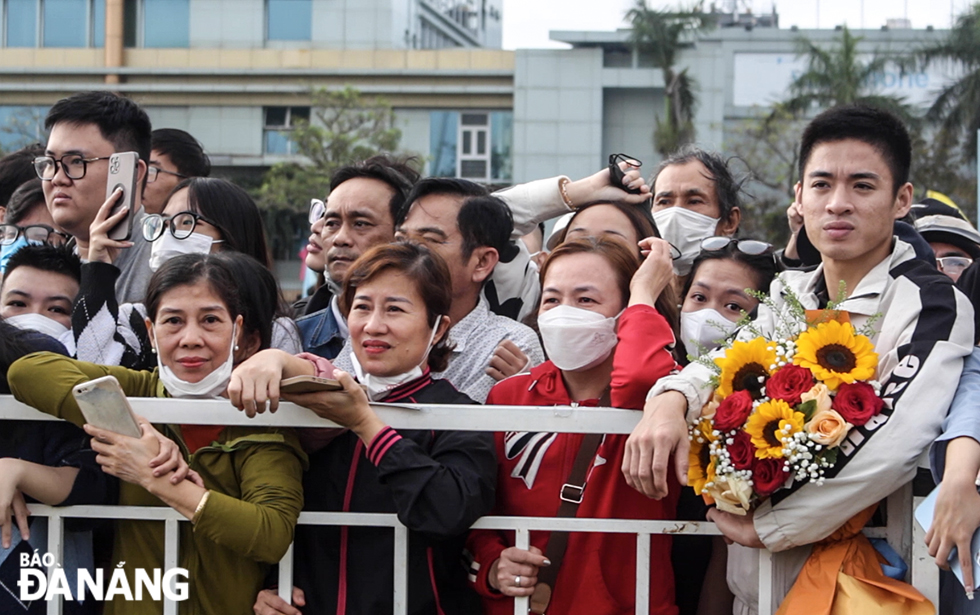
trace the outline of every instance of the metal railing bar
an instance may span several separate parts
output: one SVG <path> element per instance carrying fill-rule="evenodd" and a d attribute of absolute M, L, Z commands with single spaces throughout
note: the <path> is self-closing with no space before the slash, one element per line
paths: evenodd
<path fill-rule="evenodd" d="M 294 543 L 291 542 L 285 554 L 278 564 L 279 568 L 278 579 L 278 596 L 288 604 L 292 604 L 293 570 L 293 565 Z"/>
<path fill-rule="evenodd" d="M 515 538 L 515 547 L 519 549 L 529 550 L 530 546 L 530 534 L 528 529 L 524 528 L 517 528 Z M 524 596 L 514 598 L 514 615 L 527 615 L 529 611 L 529 597 Z"/>
<path fill-rule="evenodd" d="M 407 587 L 408 565 L 408 528 L 400 524 L 394 527 L 394 556 L 393 560 L 394 570 L 393 611 L 394 615 L 406 615 L 408 607 L 408 592 Z"/>
<path fill-rule="evenodd" d="M 165 520 L 165 537 L 164 570 L 169 570 L 178 567 L 179 559 L 179 532 L 178 519 L 174 518 L 169 518 Z M 163 611 L 164 615 L 177 615 L 177 603 L 169 598 L 165 592 L 163 599 L 164 607 Z"/>
<path fill-rule="evenodd" d="M 650 589 L 649 582 L 650 578 L 651 534 L 644 532 L 636 534 L 636 577 L 635 600 L 635 613 L 649 613 Z"/>
<path fill-rule="evenodd" d="M 47 521 L 48 540 L 47 543 L 47 552 L 53 555 L 55 564 L 48 569 L 47 574 L 50 582 L 55 567 L 59 567 L 64 560 L 64 527 L 63 518 L 56 510 L 53 514 L 48 516 Z M 46 606 L 46 615 L 62 615 L 63 609 L 63 603 L 61 599 L 56 599 L 48 602 Z"/>

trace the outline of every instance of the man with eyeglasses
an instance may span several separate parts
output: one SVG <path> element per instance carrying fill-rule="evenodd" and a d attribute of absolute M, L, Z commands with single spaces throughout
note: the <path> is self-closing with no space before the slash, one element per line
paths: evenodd
<path fill-rule="evenodd" d="M 959 210 L 934 198 L 927 198 L 912 206 L 912 213 L 915 218 L 915 227 L 934 250 L 937 268 L 956 282 L 963 272 L 976 258 L 980 258 L 980 234 Z"/>
<path fill-rule="evenodd" d="M 109 159 L 113 153 L 132 151 L 139 152 L 138 185 L 143 186 L 150 154 L 151 124 L 148 116 L 135 102 L 110 92 L 93 91 L 79 93 L 58 101 L 50 110 L 45 120 L 45 128 L 50 132 L 44 155 L 35 159 L 35 170 L 43 182 L 47 206 L 56 225 L 74 237 L 76 250 L 81 258 L 87 259 L 90 227 L 104 201 Z M 119 302 L 141 302 L 151 273 L 148 266 L 150 244 L 137 231 L 132 238 L 133 246 L 121 253 L 114 265 L 121 271 L 115 287 Z M 141 207 L 136 213 L 136 230 L 143 215 Z"/>
<path fill-rule="evenodd" d="M 71 237 L 56 229 L 51 215 L 46 206 L 41 180 L 35 177 L 15 190 L 8 202 L 4 223 L 0 225 L 0 274 L 5 273 L 10 259 L 24 246 L 44 244 L 59 246 L 66 244 Z"/>
<path fill-rule="evenodd" d="M 143 194 L 143 207 L 147 214 L 161 214 L 171 192 L 184 179 L 195 177 L 209 177 L 211 169 L 211 163 L 201 144 L 190 134 L 182 130 L 170 128 L 165 128 L 152 131 L 151 152 L 147 172 L 147 182 Z"/>

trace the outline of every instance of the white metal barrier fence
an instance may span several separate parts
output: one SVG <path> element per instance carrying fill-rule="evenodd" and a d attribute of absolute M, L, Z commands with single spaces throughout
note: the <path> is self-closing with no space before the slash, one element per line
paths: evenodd
<path fill-rule="evenodd" d="M 398 429 L 630 434 L 641 416 L 635 411 L 609 408 L 445 405 L 406 405 L 372 404 L 380 419 Z M 489 516 L 478 519 L 473 528 L 515 531 L 517 548 L 528 548 L 530 531 L 550 530 L 636 534 L 637 546 L 636 589 L 636 613 L 648 613 L 650 538 L 653 534 L 720 535 L 713 523 L 684 521 Z M 305 408 L 283 402 L 276 414 L 266 413 L 250 419 L 223 400 L 187 400 L 130 398 L 134 410 L 154 423 L 286 427 L 336 427 Z M 31 513 L 49 518 L 47 551 L 60 563 L 63 550 L 63 519 L 68 518 L 139 519 L 165 521 L 165 570 L 178 567 L 178 523 L 188 520 L 170 507 L 90 506 L 55 507 L 31 505 Z M 888 498 L 888 509 L 900 513 L 889 515 L 888 527 L 867 529 L 866 534 L 887 539 L 911 565 L 911 581 L 936 604 L 938 595 L 938 574 L 923 546 L 922 532 L 911 523 L 911 491 L 908 486 Z M 302 512 L 298 522 L 307 525 L 390 527 L 394 529 L 394 615 L 407 613 L 407 576 L 408 530 L 393 514 L 322 512 Z M 793 579 L 780 554 L 759 550 L 759 614 L 774 614 Z M 0 396 L 0 419 L 56 420 L 6 396 Z M 291 598 L 293 553 L 292 545 L 279 564 L 279 595 L 288 602 Z M 46 615 L 62 615 L 61 599 L 48 602 Z M 515 615 L 528 613 L 528 598 L 515 599 Z M 176 615 L 178 603 L 164 597 L 164 615 Z"/>

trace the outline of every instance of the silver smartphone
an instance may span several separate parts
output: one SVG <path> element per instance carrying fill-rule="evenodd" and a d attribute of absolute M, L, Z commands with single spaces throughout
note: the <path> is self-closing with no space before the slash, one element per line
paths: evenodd
<path fill-rule="evenodd" d="M 106 200 L 110 197 L 116 189 L 121 188 L 124 194 L 118 198 L 109 215 L 114 215 L 128 206 L 128 215 L 108 233 L 109 238 L 116 241 L 126 241 L 131 239 L 137 201 L 137 184 L 139 156 L 137 152 L 123 152 L 110 155 L 106 187 Z"/>
<path fill-rule="evenodd" d="M 140 439 L 142 435 L 141 429 L 129 404 L 116 378 L 110 375 L 89 381 L 73 388 L 72 392 L 87 423 L 104 430 Z"/>

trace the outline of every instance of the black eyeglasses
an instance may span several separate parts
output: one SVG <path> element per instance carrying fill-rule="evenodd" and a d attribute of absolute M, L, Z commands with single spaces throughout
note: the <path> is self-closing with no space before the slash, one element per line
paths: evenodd
<path fill-rule="evenodd" d="M 147 170 L 147 183 L 152 183 L 156 181 L 160 173 L 163 173 L 175 176 L 179 178 L 185 178 L 189 177 L 180 173 L 170 171 L 154 166 L 149 166 Z"/>
<path fill-rule="evenodd" d="M 168 227 L 174 238 L 181 240 L 191 236 L 200 220 L 220 230 L 217 225 L 196 213 L 185 211 L 168 218 L 158 214 L 151 214 L 146 216 L 142 224 L 143 235 L 146 240 L 152 242 L 160 238 Z"/>
<path fill-rule="evenodd" d="M 612 185 L 622 189 L 632 194 L 639 194 L 642 192 L 638 189 L 629 189 L 623 186 L 623 180 L 625 176 L 625 171 L 620 167 L 620 163 L 626 163 L 628 168 L 639 169 L 643 163 L 636 158 L 621 153 L 617 154 L 611 154 L 609 157 L 609 171 Z"/>
<path fill-rule="evenodd" d="M 772 245 L 762 241 L 747 239 L 739 239 L 728 237 L 717 236 L 706 238 L 702 240 L 700 246 L 701 250 L 711 252 L 725 250 L 729 245 L 733 245 L 735 249 L 744 254 L 752 256 L 757 256 L 769 253 L 772 249 Z"/>
<path fill-rule="evenodd" d="M 41 180 L 48 181 L 52 180 L 57 173 L 58 166 L 60 165 L 66 176 L 71 179 L 75 180 L 79 180 L 85 177 L 88 163 L 104 160 L 108 160 L 110 156 L 102 157 L 84 158 L 77 154 L 66 154 L 59 159 L 49 156 L 40 156 L 35 158 L 33 162 L 36 173 Z"/>
<path fill-rule="evenodd" d="M 324 218 L 326 213 L 326 207 L 324 201 L 315 198 L 311 199 L 308 220 L 311 225 Z"/>
<path fill-rule="evenodd" d="M 69 235 L 56 230 L 49 226 L 39 224 L 23 226 L 23 227 L 11 224 L 0 224 L 0 245 L 6 246 L 13 245 L 22 234 L 28 242 L 40 243 L 44 243 L 55 246 L 62 246 L 70 239 Z"/>

